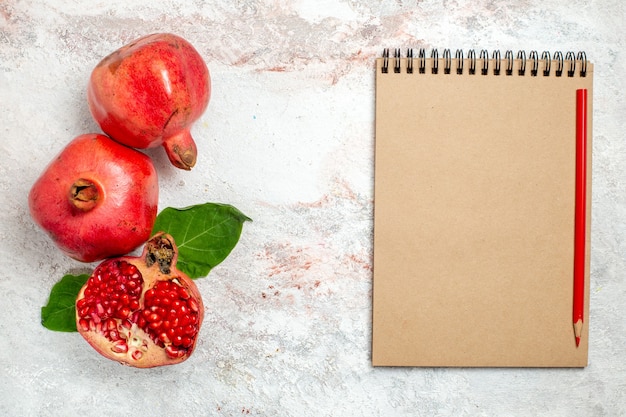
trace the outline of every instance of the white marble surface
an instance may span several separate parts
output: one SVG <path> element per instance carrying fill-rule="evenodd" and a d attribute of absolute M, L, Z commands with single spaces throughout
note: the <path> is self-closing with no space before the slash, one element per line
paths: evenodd
<path fill-rule="evenodd" d="M 416 1 L 297 0 L 127 1 L 0 0 L 0 191 L 4 208 L 0 213 L 0 338 L 0 416 L 207 416 L 449 416 L 626 416 L 626 139 L 626 103 L 625 4 L 622 0 Z M 589 367 L 585 369 L 375 369 L 370 366 L 374 115 L 374 59 L 386 46 L 479 49 L 585 50 L 595 65 L 592 269 Z M 197 168 L 187 173 L 172 168 L 160 150 L 151 151 L 161 176 L 161 207 L 186 205 L 209 201 L 231 203 L 255 220 L 245 225 L 240 243 L 228 259 L 198 284 L 208 305 L 196 354 L 182 365 L 151 370 L 134 370 L 102 359 L 76 334 L 50 332 L 40 325 L 40 307 L 45 304 L 51 287 L 62 275 L 85 267 L 62 256 L 29 218 L 26 199 L 29 188 L 45 164 L 74 136 L 97 130 L 86 106 L 85 89 L 88 74 L 101 57 L 134 38 L 156 31 L 174 31 L 194 43 L 213 73 L 213 94 L 209 108 L 193 130 L 200 152 Z"/>

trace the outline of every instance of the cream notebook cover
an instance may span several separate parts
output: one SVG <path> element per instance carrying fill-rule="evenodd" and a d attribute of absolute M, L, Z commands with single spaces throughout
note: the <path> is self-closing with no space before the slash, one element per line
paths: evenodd
<path fill-rule="evenodd" d="M 376 130 L 375 163 L 373 317 L 372 361 L 374 366 L 483 367 L 585 367 L 588 359 L 589 253 L 591 185 L 591 131 L 593 67 L 583 53 L 571 54 L 504 53 L 448 52 L 427 54 L 422 50 L 415 58 L 410 50 L 403 56 L 376 59 Z M 572 321 L 576 151 L 576 89 L 588 88 L 587 243 L 585 283 L 585 317 L 580 346 L 576 347 Z"/>

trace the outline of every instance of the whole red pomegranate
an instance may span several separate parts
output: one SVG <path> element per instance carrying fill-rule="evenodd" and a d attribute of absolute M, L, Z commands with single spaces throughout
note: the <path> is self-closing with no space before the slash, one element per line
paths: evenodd
<path fill-rule="evenodd" d="M 140 38 L 117 50 L 103 59 L 92 72 L 88 86 L 88 103 L 93 116 L 104 132 L 121 143 L 136 148 L 149 148 L 162 145 L 173 165 L 179 168 L 189 170 L 195 165 L 198 150 L 190 133 L 191 125 L 205 112 L 210 96 L 210 76 L 206 64 L 193 46 L 184 39 L 173 34 L 157 33 Z"/>
<path fill-rule="evenodd" d="M 173 238 L 169 234 L 158 233 L 147 242 L 141 256 L 113 258 L 103 261 L 95 270 L 80 291 L 76 303 L 77 329 L 89 344 L 105 357 L 133 367 L 144 368 L 175 364 L 186 360 L 193 352 L 204 314 L 203 302 L 195 284 L 187 275 L 176 269 L 177 249 Z"/>
<path fill-rule="evenodd" d="M 156 171 L 150 158 L 141 152 L 118 143 L 101 134 L 86 134 L 77 137 L 66 146 L 45 169 L 32 187 L 29 194 L 29 204 L 31 216 L 49 235 L 61 250 L 72 258 L 84 262 L 101 260 L 107 257 L 126 254 L 143 244 L 150 236 L 156 218 L 158 201 L 158 180 Z"/>

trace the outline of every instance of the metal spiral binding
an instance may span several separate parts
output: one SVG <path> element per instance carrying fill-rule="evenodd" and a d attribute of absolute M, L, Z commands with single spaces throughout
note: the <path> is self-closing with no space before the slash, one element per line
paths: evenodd
<path fill-rule="evenodd" d="M 499 50 L 495 50 L 492 56 L 495 62 L 494 67 L 494 75 L 500 75 L 501 65 L 501 59 L 500 52 Z"/>
<path fill-rule="evenodd" d="M 588 63 L 585 51 L 581 51 L 576 54 L 570 51 L 566 52 L 565 57 L 561 51 L 556 51 L 553 56 L 547 51 L 543 51 L 540 58 L 537 51 L 531 50 L 527 58 L 525 50 L 519 50 L 515 59 L 512 50 L 507 50 L 504 55 L 504 65 L 502 62 L 500 50 L 494 50 L 490 58 L 489 51 L 482 49 L 477 59 L 476 52 L 472 49 L 467 52 L 467 72 L 471 75 L 477 74 L 477 67 L 480 75 L 489 75 L 489 64 L 493 63 L 493 75 L 499 76 L 503 73 L 507 76 L 513 75 L 515 61 L 520 62 L 517 71 L 517 76 L 525 76 L 527 72 L 533 77 L 550 75 L 554 68 L 554 75 L 561 78 L 565 73 L 567 77 L 575 77 L 577 65 L 580 64 L 579 77 L 586 77 Z M 404 68 L 406 73 L 413 74 L 417 67 L 417 74 L 424 74 L 427 70 L 426 48 L 420 48 L 417 54 L 417 64 L 415 64 L 414 52 L 412 48 L 407 49 L 406 58 L 403 58 L 400 49 L 395 49 L 391 58 L 389 48 L 385 48 L 382 55 L 383 61 L 381 69 L 381 73 L 389 73 L 389 69 L 393 67 L 393 73 L 399 73 L 403 72 L 402 63 L 403 59 L 407 62 Z M 443 62 L 443 74 L 452 74 L 453 59 L 456 62 L 455 73 L 461 76 L 465 71 L 465 56 L 462 49 L 457 49 L 453 58 L 450 49 L 444 49 L 442 54 Z M 432 74 L 439 74 L 439 52 L 437 48 L 431 50 L 430 60 L 432 64 L 430 70 Z M 480 61 L 480 67 L 477 66 L 477 61 Z"/>
<path fill-rule="evenodd" d="M 518 52 L 517 59 L 520 60 L 520 67 L 518 70 L 518 75 L 523 76 L 525 75 L 526 67 L 526 55 L 525 51 L 521 50 L 519 51 Z"/>
<path fill-rule="evenodd" d="M 557 77 L 558 77 L 562 76 L 563 68 L 563 56 L 561 51 L 556 51 L 558 52 L 555 52 L 554 58 L 557 62 L 557 65 L 555 73 Z"/>
<path fill-rule="evenodd" d="M 459 49 L 457 49 L 455 56 L 456 61 L 457 59 L 457 74 L 459 74 L 459 75 L 463 73 L 463 61 L 464 63 L 463 56 L 463 51 Z"/>
<path fill-rule="evenodd" d="M 469 65 L 469 74 L 473 75 L 475 74 L 476 64 L 476 57 L 475 52 L 474 50 L 470 50 L 468 53 Z"/>
<path fill-rule="evenodd" d="M 433 74 L 437 74 L 438 72 L 438 51 L 437 49 L 433 49 L 431 53 L 431 58 L 433 61 L 432 72 Z"/>
<path fill-rule="evenodd" d="M 412 72 L 413 74 L 413 50 L 409 48 L 407 51 L 407 73 L 411 74 Z"/>
<path fill-rule="evenodd" d="M 451 57 L 450 50 L 448 49 L 444 49 L 443 55 L 444 65 L 444 74 L 450 74 L 451 64 Z"/>
<path fill-rule="evenodd" d="M 487 75 L 488 73 L 488 68 L 489 60 L 488 51 L 484 50 L 482 50 L 480 54 L 479 59 L 483 61 L 483 65 L 481 69 L 481 75 Z"/>
<path fill-rule="evenodd" d="M 381 69 L 382 73 L 388 73 L 389 61 L 389 49 L 387 48 L 385 48 L 383 52 L 383 63 Z"/>
<path fill-rule="evenodd" d="M 513 53 L 510 49 L 505 52 L 505 58 L 507 62 L 505 73 L 508 76 L 512 75 L 513 71 Z"/>
<path fill-rule="evenodd" d="M 394 53 L 394 73 L 400 73 L 401 71 L 401 54 L 400 49 L 396 49 Z"/>
<path fill-rule="evenodd" d="M 552 63 L 551 56 L 549 52 L 550 51 L 543 51 L 541 59 L 545 62 L 545 66 L 543 71 L 543 75 L 545 76 L 549 76 L 551 67 L 551 61 Z"/>
<path fill-rule="evenodd" d="M 420 49 L 419 54 L 419 73 L 425 73 L 426 63 L 426 58 L 425 51 L 424 49 Z"/>
<path fill-rule="evenodd" d="M 539 62 L 539 60 L 537 52 L 533 50 L 532 52 L 531 50 L 529 57 L 532 61 L 531 74 L 531 76 L 537 76 L 538 72 Z"/>
<path fill-rule="evenodd" d="M 587 59 L 586 54 L 584 51 L 580 51 L 577 56 L 577 60 L 581 61 L 581 66 L 580 75 L 581 77 L 585 77 L 587 72 L 587 63 L 588 63 Z"/>

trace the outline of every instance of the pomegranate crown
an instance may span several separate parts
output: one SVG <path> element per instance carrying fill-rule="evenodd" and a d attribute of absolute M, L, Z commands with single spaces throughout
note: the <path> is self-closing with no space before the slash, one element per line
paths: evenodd
<path fill-rule="evenodd" d="M 162 274 L 169 274 L 173 265 L 174 267 L 177 254 L 177 248 L 171 235 L 161 232 L 160 232 L 155 235 L 146 243 L 144 251 L 146 265 L 150 268 L 156 263 Z"/>

